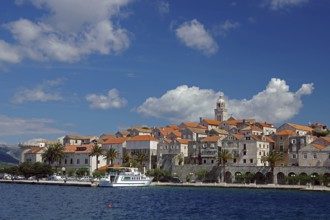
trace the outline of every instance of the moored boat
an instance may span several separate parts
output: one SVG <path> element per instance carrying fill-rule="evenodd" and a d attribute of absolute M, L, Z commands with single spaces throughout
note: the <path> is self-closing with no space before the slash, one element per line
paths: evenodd
<path fill-rule="evenodd" d="M 107 175 L 99 180 L 99 186 L 104 187 L 118 187 L 139 186 L 149 186 L 153 179 L 153 177 L 149 177 L 139 171 L 138 172 L 138 168 L 127 167 L 113 168 L 111 167 L 107 169 L 109 171 Z"/>

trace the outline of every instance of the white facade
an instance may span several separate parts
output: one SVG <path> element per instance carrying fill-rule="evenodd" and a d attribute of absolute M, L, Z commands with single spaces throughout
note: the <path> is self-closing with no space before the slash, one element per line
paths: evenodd
<path fill-rule="evenodd" d="M 133 155 L 137 155 L 135 154 L 141 153 L 145 154 L 148 158 L 148 161 L 145 161 L 144 165 L 145 164 L 147 169 L 151 169 L 151 165 L 152 157 L 153 155 L 156 159 L 157 157 L 157 151 L 158 139 L 148 135 L 144 135 L 140 136 L 136 136 L 131 138 L 127 140 L 126 146 L 126 150 L 132 154 Z"/>
<path fill-rule="evenodd" d="M 221 92 L 218 100 L 217 101 L 215 111 L 214 109 L 215 115 L 215 120 L 222 122 L 222 121 L 226 121 L 228 118 L 228 114 L 226 106 L 226 103 L 224 98 L 224 94 Z"/>

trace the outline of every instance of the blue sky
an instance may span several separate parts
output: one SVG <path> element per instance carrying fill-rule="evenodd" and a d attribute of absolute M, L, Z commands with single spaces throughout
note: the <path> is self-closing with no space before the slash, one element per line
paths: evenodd
<path fill-rule="evenodd" d="M 222 0 L 212 1 L 190 0 L 101 0 L 97 1 L 91 0 L 3 0 L 0 5 L 0 143 L 13 144 L 35 138 L 55 139 L 67 134 L 84 135 L 100 135 L 104 133 L 114 133 L 135 125 L 164 126 L 170 124 L 179 124 L 183 121 L 198 121 L 200 117 L 213 119 L 215 104 L 220 92 L 224 92 L 228 103 L 229 113 L 236 118 L 253 118 L 278 125 L 289 122 L 306 125 L 311 122 L 329 124 L 328 86 L 330 81 L 330 30 L 328 22 L 330 18 L 330 2 L 326 0 L 256 0 L 242 1 Z"/>

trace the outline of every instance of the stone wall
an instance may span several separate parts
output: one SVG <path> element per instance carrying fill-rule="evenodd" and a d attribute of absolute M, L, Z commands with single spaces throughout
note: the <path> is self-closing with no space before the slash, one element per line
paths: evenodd
<path fill-rule="evenodd" d="M 218 166 L 210 165 L 199 165 L 188 164 L 180 166 L 172 166 L 168 171 L 174 176 L 179 177 L 182 181 L 186 181 L 187 177 L 193 180 L 197 178 L 196 173 L 200 172 L 204 170 L 208 172 L 208 174 L 205 180 L 213 182 L 217 181 L 219 176 L 223 173 L 223 168 Z M 316 174 L 321 175 L 326 174 L 330 174 L 330 167 L 275 167 L 274 172 L 274 176 L 277 176 L 280 172 L 287 176 L 291 173 L 298 175 L 302 173 L 309 175 Z M 225 166 L 225 172 L 227 173 L 229 172 L 233 177 L 237 173 L 254 173 L 252 174 L 260 173 L 264 175 L 271 172 L 270 167 L 261 167 L 253 166 L 255 167 L 232 166 Z"/>

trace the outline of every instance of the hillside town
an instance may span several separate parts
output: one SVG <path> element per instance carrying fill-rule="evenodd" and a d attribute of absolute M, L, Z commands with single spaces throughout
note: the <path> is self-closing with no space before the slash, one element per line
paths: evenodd
<path fill-rule="evenodd" d="M 206 165 L 211 166 L 219 166 L 218 152 L 225 151 L 232 155 L 227 161 L 226 167 L 249 168 L 258 169 L 270 166 L 269 161 L 264 160 L 272 151 L 281 155 L 281 160 L 276 161 L 275 166 L 285 168 L 290 171 L 285 171 L 289 176 L 298 175 L 293 169 L 310 167 L 315 168 L 330 167 L 330 139 L 328 127 L 320 123 L 315 123 L 307 125 L 302 125 L 290 123 L 285 123 L 278 127 L 270 123 L 257 121 L 251 118 L 243 119 L 237 119 L 228 115 L 227 105 L 222 92 L 215 104 L 214 119 L 200 118 L 199 123 L 183 122 L 177 125 L 170 125 L 162 127 L 134 126 L 126 130 L 113 133 L 105 133 L 100 136 L 89 136 L 67 135 L 58 139 L 57 141 L 41 140 L 36 143 L 19 143 L 22 150 L 21 162 L 47 162 L 43 155 L 48 146 L 58 143 L 64 146 L 64 157 L 59 161 L 52 161 L 52 166 L 59 166 L 65 169 L 72 169 L 87 168 L 91 174 L 96 170 L 111 164 L 121 165 L 127 162 L 126 155 L 144 154 L 144 160 L 140 163 L 148 170 L 157 168 L 171 170 L 172 166 Z M 111 158 L 92 153 L 95 146 L 102 148 L 104 152 L 115 151 L 117 156 Z M 227 181 L 232 181 L 233 176 L 238 176 L 239 172 L 224 174 Z M 321 175 L 330 175 L 328 172 Z M 304 175 L 310 175 L 309 171 Z"/>

